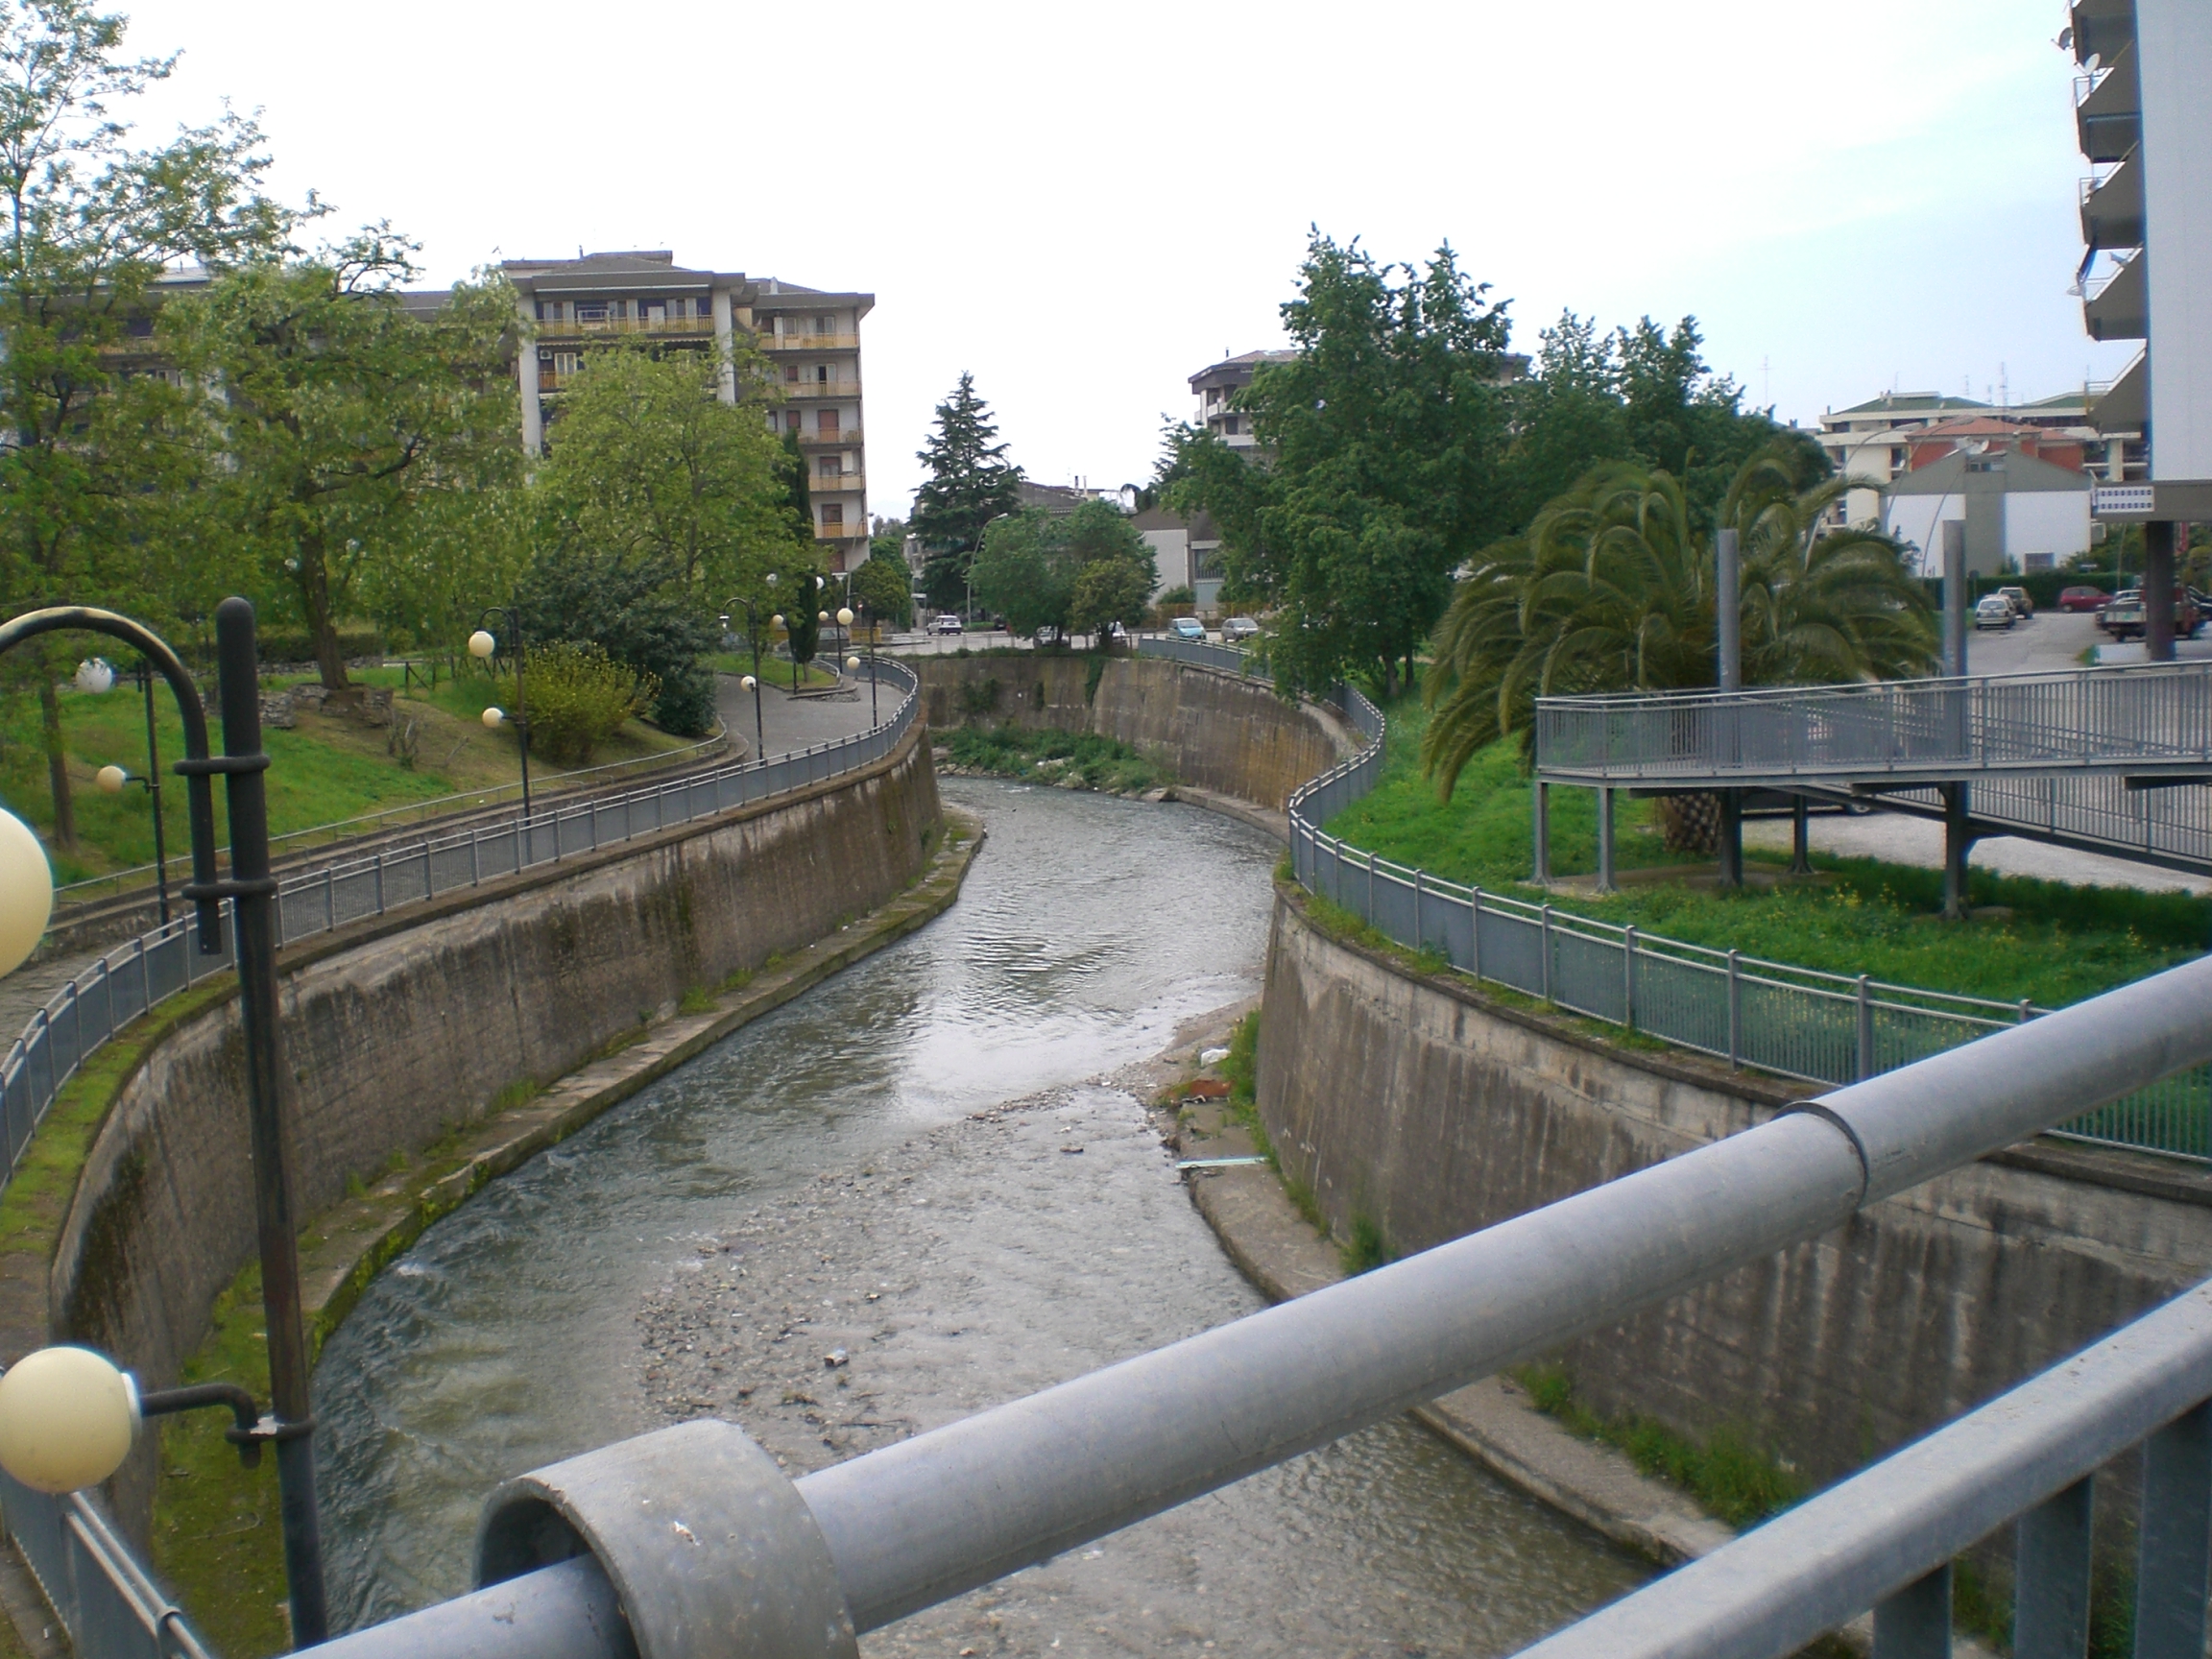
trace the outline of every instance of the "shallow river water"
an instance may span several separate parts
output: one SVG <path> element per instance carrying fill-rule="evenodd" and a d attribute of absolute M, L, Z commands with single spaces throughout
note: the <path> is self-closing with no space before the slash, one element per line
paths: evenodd
<path fill-rule="evenodd" d="M 735 1035 L 447 1216 L 374 1284 L 325 1351 L 316 1384 L 333 1614 L 348 1628 L 464 1590 L 476 1510 L 499 1479 L 614 1439 L 708 1411 L 738 1421 L 797 1474 L 1261 1308 L 1187 1199 L 1149 1113 L 1111 1074 L 1169 1046 L 1180 1023 L 1258 992 L 1274 843 L 1200 810 L 975 781 L 947 781 L 946 795 L 982 813 L 990 833 L 955 907 L 926 928 Z M 865 1653 L 1498 1654 L 1639 1582 L 1641 1568 L 1405 1422 L 1391 1422 L 863 1639 Z"/>

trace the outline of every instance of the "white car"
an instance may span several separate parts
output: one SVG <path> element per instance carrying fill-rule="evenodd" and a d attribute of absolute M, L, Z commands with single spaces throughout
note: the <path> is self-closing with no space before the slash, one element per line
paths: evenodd
<path fill-rule="evenodd" d="M 1222 639 L 1225 644 L 1234 644 L 1258 637 L 1262 631 L 1256 620 L 1247 616 L 1231 616 L 1223 622 L 1221 632 Z"/>
<path fill-rule="evenodd" d="M 948 613 L 939 615 L 931 626 L 934 634 L 946 636 L 961 636 L 964 631 L 962 620 L 957 614 Z"/>
<path fill-rule="evenodd" d="M 1990 593 L 1980 600 L 1975 608 L 1974 624 L 1977 630 L 1987 628 L 2012 629 L 2018 619 L 2018 614 L 2009 599 L 2001 593 Z"/>

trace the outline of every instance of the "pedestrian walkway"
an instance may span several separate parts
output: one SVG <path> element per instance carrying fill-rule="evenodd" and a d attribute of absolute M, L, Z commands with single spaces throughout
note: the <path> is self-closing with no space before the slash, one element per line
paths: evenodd
<path fill-rule="evenodd" d="M 777 687 L 763 674 L 759 713 L 765 736 L 765 755 L 769 757 L 865 732 L 873 725 L 869 689 L 863 673 L 846 689 L 797 696 Z M 717 676 L 717 712 L 733 737 L 741 740 L 744 754 L 750 758 L 757 741 L 754 695 L 743 688 L 740 676 L 722 674 Z M 904 692 L 886 682 L 879 691 L 878 710 L 886 719 Z"/>

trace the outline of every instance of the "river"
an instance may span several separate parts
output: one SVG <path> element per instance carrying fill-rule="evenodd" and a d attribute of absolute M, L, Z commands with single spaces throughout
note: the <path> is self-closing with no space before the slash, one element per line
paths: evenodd
<path fill-rule="evenodd" d="M 687 1064 L 444 1219 L 373 1285 L 326 1348 L 316 1377 L 325 1537 L 336 1623 L 351 1628 L 467 1589 L 469 1545 L 482 1497 L 503 1477 L 706 1410 L 735 1418 L 796 1473 L 1261 1308 L 1186 1198 L 1147 1109 L 1115 1075 L 1169 1046 L 1181 1024 L 1258 993 L 1275 845 L 1246 827 L 1193 809 L 974 780 L 946 780 L 945 795 L 983 815 L 990 835 L 949 914 Z M 1641 1580 L 1640 1566 L 1406 1423 L 1393 1421 L 862 1640 L 868 1652 L 1490 1654 L 1507 1652 Z M 832 1376 L 822 1365 L 832 1347 L 852 1356 Z"/>

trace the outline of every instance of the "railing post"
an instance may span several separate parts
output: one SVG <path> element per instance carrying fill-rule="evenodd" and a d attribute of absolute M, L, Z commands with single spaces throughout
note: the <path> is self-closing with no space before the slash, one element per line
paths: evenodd
<path fill-rule="evenodd" d="M 2201 1659 L 2205 1649 L 2208 1550 L 2212 1550 L 2212 1403 L 2199 1406 L 2145 1440 L 2135 1621 L 2135 1659 Z"/>
<path fill-rule="evenodd" d="M 1423 929 L 1423 893 L 1425 878 L 1424 870 L 1416 868 L 1413 878 L 1413 947 L 1417 952 L 1426 947 Z"/>
<path fill-rule="evenodd" d="M 1636 961 L 1637 928 L 1632 924 L 1623 929 L 1623 1026 L 1633 1032 L 1637 1024 L 1636 993 Z"/>
<path fill-rule="evenodd" d="M 1869 976 L 1863 974 L 1857 976 L 1856 987 L 1857 1032 L 1856 1037 L 1856 1081 L 1863 1081 L 1874 1074 L 1874 1026 Z"/>
<path fill-rule="evenodd" d="M 1732 1070 L 1740 1068 L 1742 1048 L 1742 1018 L 1740 950 L 1733 948 L 1728 950 L 1726 958 L 1726 996 L 1727 1059 Z"/>
<path fill-rule="evenodd" d="M 1375 904 L 1375 873 L 1376 854 L 1371 850 L 1366 852 L 1364 856 L 1366 880 L 1365 885 L 1365 919 L 1370 926 L 1376 924 Z"/>
<path fill-rule="evenodd" d="M 1482 892 L 1479 885 L 1473 885 L 1470 892 L 1470 975 L 1479 981 L 1481 976 L 1480 922 Z"/>
<path fill-rule="evenodd" d="M 1549 884 L 1551 878 L 1549 832 L 1549 784 L 1541 780 L 1535 784 L 1533 819 L 1533 880 L 1538 884 Z"/>
<path fill-rule="evenodd" d="M 2018 1010 L 2018 1023 L 2025 1024 L 2031 1021 L 2032 1007 L 2031 998 L 2023 998 L 2019 999 Z"/>
<path fill-rule="evenodd" d="M 1552 908 L 1548 902 L 1541 908 L 1541 985 L 1543 998 L 1549 1003 L 1552 998 Z"/>
<path fill-rule="evenodd" d="M 334 897 L 334 868 L 326 866 L 324 880 L 325 900 L 325 908 L 326 931 L 335 929 Z"/>
<path fill-rule="evenodd" d="M 2064 1489 L 2021 1517 L 2017 1529 L 2013 1659 L 2082 1659 L 2088 1639 L 2094 1479 L 2083 1479 Z"/>
<path fill-rule="evenodd" d="M 379 850 L 374 855 L 374 886 L 375 913 L 381 917 L 385 911 L 384 870 L 383 854 Z"/>
<path fill-rule="evenodd" d="M 434 897 L 434 880 L 433 854 L 431 843 L 426 840 L 423 847 L 425 902 Z"/>
<path fill-rule="evenodd" d="M 470 886 L 480 885 L 481 878 L 480 856 L 481 828 L 471 829 L 470 839 Z"/>
<path fill-rule="evenodd" d="M 1948 1563 L 1875 1605 L 1873 1659 L 1948 1659 L 1951 1652 L 1951 1570 Z"/>

